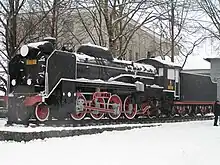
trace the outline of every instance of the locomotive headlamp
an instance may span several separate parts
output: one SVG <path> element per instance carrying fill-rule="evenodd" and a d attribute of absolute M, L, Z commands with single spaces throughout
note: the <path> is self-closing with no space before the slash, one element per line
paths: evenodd
<path fill-rule="evenodd" d="M 14 78 L 11 82 L 12 86 L 15 86 L 16 84 L 16 80 Z"/>
<path fill-rule="evenodd" d="M 20 52 L 21 56 L 26 57 L 27 56 L 29 51 L 29 47 L 27 45 L 23 45 L 20 50 Z"/>
<path fill-rule="evenodd" d="M 31 85 L 32 84 L 32 80 L 31 79 L 27 79 L 27 85 Z"/>
<path fill-rule="evenodd" d="M 29 45 L 24 45 L 20 48 L 20 52 L 21 56 L 26 57 L 28 56 L 30 58 L 35 58 L 38 54 L 40 50 L 37 46 L 37 44 L 33 45 L 35 44 L 27 44 Z"/>

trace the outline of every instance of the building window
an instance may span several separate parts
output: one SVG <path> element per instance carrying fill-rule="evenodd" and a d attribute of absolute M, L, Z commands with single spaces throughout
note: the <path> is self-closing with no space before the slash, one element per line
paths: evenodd
<path fill-rule="evenodd" d="M 135 59 L 138 60 L 139 56 L 137 51 L 135 54 Z"/>

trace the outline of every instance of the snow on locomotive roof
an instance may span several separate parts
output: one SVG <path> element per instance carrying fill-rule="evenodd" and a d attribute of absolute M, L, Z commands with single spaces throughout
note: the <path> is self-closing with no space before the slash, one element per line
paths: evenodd
<path fill-rule="evenodd" d="M 95 60 L 95 58 L 91 56 L 85 54 L 81 54 L 75 53 L 75 54 L 77 61 L 89 59 L 87 60 Z"/>
<path fill-rule="evenodd" d="M 102 49 L 106 51 L 110 50 L 106 47 L 101 46 L 93 44 L 89 42 L 90 43 L 84 44 L 81 45 L 84 46 L 88 46 Z"/>
<path fill-rule="evenodd" d="M 113 60 L 113 57 L 110 51 L 105 47 L 100 46 L 98 45 L 94 45 L 90 43 L 86 44 L 84 44 L 80 45 L 76 52 L 80 54 L 85 54 L 96 58 L 100 58 L 105 59 L 110 61 Z"/>
<path fill-rule="evenodd" d="M 148 70 L 152 70 L 153 73 L 156 69 L 156 68 L 151 65 L 147 64 L 139 63 L 125 60 L 121 60 L 114 58 L 113 62 L 125 64 L 132 65 L 133 62 L 133 66 L 140 69 L 141 70 L 146 70 L 144 69 Z"/>
<path fill-rule="evenodd" d="M 132 61 L 122 60 L 120 60 L 116 58 L 115 59 L 114 57 L 113 62 L 125 64 L 131 65 L 132 63 Z"/>
<path fill-rule="evenodd" d="M 140 69 L 142 71 L 146 70 L 148 71 L 155 72 L 156 70 L 156 68 L 152 66 L 153 65 L 139 63 L 133 62 L 133 66 Z M 78 61 L 83 60 L 85 61 L 86 59 L 91 60 L 95 60 L 95 58 L 91 56 L 84 54 L 80 53 L 82 54 L 75 53 L 77 60 Z M 116 58 L 115 59 L 114 57 L 113 62 L 121 64 L 132 65 L 132 61 L 120 60 Z"/>
<path fill-rule="evenodd" d="M 163 89 L 164 87 L 154 84 L 149 86 L 152 88 L 154 88 Z"/>
<path fill-rule="evenodd" d="M 142 69 L 152 70 L 153 73 L 154 71 L 155 73 L 156 69 L 154 66 L 148 64 L 136 63 L 136 62 L 133 64 L 135 68 L 136 67 Z"/>
<path fill-rule="evenodd" d="M 166 59 L 164 60 L 160 57 L 157 57 L 153 58 L 149 58 L 151 59 L 159 62 L 166 65 L 178 67 L 181 67 L 181 64 L 173 62 L 170 61 L 170 59 Z"/>
<path fill-rule="evenodd" d="M 95 83 L 112 84 L 115 85 L 132 86 L 136 86 L 134 84 L 121 82 L 119 81 L 104 81 L 100 79 L 92 79 L 94 80 L 90 79 L 83 78 L 79 78 L 75 80 L 79 82 Z"/>
<path fill-rule="evenodd" d="M 48 41 L 42 41 L 40 42 L 30 43 L 26 45 L 37 49 L 39 48 L 37 47 L 46 43 L 48 43 Z"/>
<path fill-rule="evenodd" d="M 154 78 L 155 77 L 144 76 L 129 74 L 120 74 L 120 75 L 113 77 L 109 78 L 109 82 L 110 80 L 111 82 L 116 80 L 122 77 L 126 77 L 139 78 L 149 79 L 153 80 Z"/>
<path fill-rule="evenodd" d="M 104 81 L 100 79 L 92 79 L 94 80 L 83 78 L 79 78 L 75 80 L 78 82 L 82 82 L 91 83 L 100 83 L 113 85 L 117 85 L 130 86 L 136 87 L 136 85 L 134 84 L 128 83 L 117 81 L 113 80 L 115 81 Z M 160 86 L 155 84 L 151 85 L 146 84 L 146 86 L 149 86 L 151 88 L 163 89 L 165 87 Z M 135 83 L 143 83 L 141 82 L 135 81 L 137 82 Z"/>

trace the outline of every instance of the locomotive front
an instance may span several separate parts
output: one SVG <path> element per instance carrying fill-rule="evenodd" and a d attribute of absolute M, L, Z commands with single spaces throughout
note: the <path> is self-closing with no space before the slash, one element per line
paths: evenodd
<path fill-rule="evenodd" d="M 43 42 L 31 43 L 27 45 L 23 45 L 20 50 L 20 54 L 17 54 L 9 63 L 10 86 L 10 93 L 12 92 L 16 93 L 17 92 L 23 92 L 19 89 L 22 85 L 23 90 L 28 92 L 26 93 L 37 93 L 43 90 L 44 90 L 44 86 L 46 65 L 46 60 L 51 53 L 53 52 L 54 48 L 54 46 L 52 42 L 48 41 L 41 41 Z"/>
<path fill-rule="evenodd" d="M 43 41 L 35 43 L 31 43 L 27 45 L 23 45 L 20 50 L 20 53 L 13 57 L 9 63 L 9 91 L 8 99 L 9 103 L 8 110 L 8 122 L 27 121 L 34 110 L 34 106 L 30 106 L 37 102 L 41 102 L 40 94 L 44 93 L 45 87 L 46 60 L 49 56 L 54 50 L 54 40 L 48 38 Z"/>
<path fill-rule="evenodd" d="M 8 89 L 8 124 L 15 123 L 27 123 L 30 118 L 34 115 L 40 121 L 44 121 L 48 118 L 49 114 L 49 107 L 47 104 L 52 102 L 56 104 L 58 102 L 56 98 L 53 98 L 52 93 L 54 92 L 54 88 L 58 83 L 61 77 L 71 78 L 74 77 L 75 69 L 75 62 L 74 57 L 67 53 L 60 51 L 54 50 L 55 43 L 55 39 L 51 38 L 47 38 L 41 42 L 31 43 L 22 46 L 20 50 L 20 54 L 17 54 L 9 63 L 9 81 L 10 83 Z M 67 72 L 67 67 L 68 67 L 72 71 Z M 59 98 L 59 94 L 54 94 L 57 95 Z M 68 66 L 66 67 L 62 67 L 66 65 Z"/>

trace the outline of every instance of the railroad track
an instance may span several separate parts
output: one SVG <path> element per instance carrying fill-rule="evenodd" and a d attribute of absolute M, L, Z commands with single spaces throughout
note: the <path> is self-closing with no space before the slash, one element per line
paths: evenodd
<path fill-rule="evenodd" d="M 80 120 L 82 121 L 66 120 L 50 120 L 40 123 L 36 121 L 30 121 L 30 124 L 33 124 L 37 126 L 39 125 L 42 126 L 64 127 L 79 127 L 92 126 L 111 125 L 116 125 L 125 124 L 129 125 L 136 124 L 144 124 L 163 123 L 169 123 L 182 122 L 193 121 L 212 120 L 213 118 L 213 116 L 199 116 L 193 117 L 188 116 L 184 117 L 179 117 L 167 118 L 168 117 L 157 118 L 152 119 L 146 118 L 138 118 L 131 120 L 130 120 L 123 118 L 116 120 L 112 120 L 107 118 L 105 119 L 98 120 L 98 121 L 90 119 Z"/>
<path fill-rule="evenodd" d="M 60 121 L 56 120 L 50 120 L 40 124 L 35 121 L 30 121 L 30 124 L 35 124 L 29 126 L 34 127 L 38 125 L 48 127 L 46 126 L 58 127 L 62 127 L 61 129 L 46 130 L 42 129 L 42 131 L 31 131 L 25 132 L 25 128 L 24 131 L 0 131 L 0 141 L 15 141 L 20 142 L 22 141 L 27 142 L 36 139 L 54 138 L 54 137 L 58 138 L 59 137 L 70 137 L 83 135 L 87 135 L 103 133 L 105 131 L 122 131 L 134 129 L 138 128 L 151 127 L 157 127 L 163 125 L 160 123 L 165 123 L 184 122 L 191 121 L 212 120 L 214 116 L 200 116 L 196 117 L 186 117 L 182 118 L 182 117 L 152 119 L 144 118 L 140 118 L 132 120 L 128 120 L 122 119 L 115 121 L 108 119 L 98 120 L 100 121 L 88 120 L 77 121 L 69 120 Z M 63 129 L 63 127 L 75 127 L 76 128 L 71 128 Z M 88 128 L 85 126 L 97 126 L 95 127 L 88 127 Z"/>

